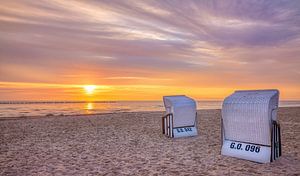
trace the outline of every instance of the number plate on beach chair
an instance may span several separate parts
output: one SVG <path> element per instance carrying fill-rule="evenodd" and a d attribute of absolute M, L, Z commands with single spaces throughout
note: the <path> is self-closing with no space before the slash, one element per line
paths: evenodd
<path fill-rule="evenodd" d="M 271 147 L 258 145 L 254 144 L 247 143 L 234 141 L 228 140 L 224 140 L 224 142 L 222 148 L 222 155 L 225 155 L 240 158 L 244 159 L 258 162 L 263 163 L 269 162 L 270 161 L 271 153 Z"/>
<path fill-rule="evenodd" d="M 182 137 L 192 136 L 196 136 L 197 135 L 197 131 L 196 127 L 183 127 L 181 128 L 174 128 L 173 130 L 173 134 L 175 138 Z"/>

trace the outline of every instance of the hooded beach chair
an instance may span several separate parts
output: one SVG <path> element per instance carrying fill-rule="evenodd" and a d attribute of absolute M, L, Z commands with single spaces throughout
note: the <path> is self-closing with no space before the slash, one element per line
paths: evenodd
<path fill-rule="evenodd" d="M 266 163 L 274 161 L 281 156 L 281 151 L 280 126 L 277 120 L 277 114 L 279 95 L 279 90 L 251 90 L 249 91 L 236 91 L 224 100 L 222 110 L 222 143 L 221 154 L 253 161 L 261 163 Z"/>
<path fill-rule="evenodd" d="M 188 136 L 195 136 L 198 134 L 197 131 L 197 119 L 196 102 L 192 99 L 186 96 L 182 95 L 177 95 L 179 96 L 164 96 L 163 98 L 164 104 L 166 111 L 166 115 L 162 117 L 162 130 L 165 135 L 171 138 L 185 137 Z"/>

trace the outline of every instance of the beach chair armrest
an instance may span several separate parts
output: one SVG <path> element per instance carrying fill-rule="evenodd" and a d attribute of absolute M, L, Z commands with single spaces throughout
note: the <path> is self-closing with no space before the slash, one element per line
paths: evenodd
<path fill-rule="evenodd" d="M 168 116 L 172 114 L 173 113 L 167 113 L 169 114 L 164 114 L 166 115 L 162 116 L 162 118 L 166 118 Z"/>
<path fill-rule="evenodd" d="M 168 116 L 170 121 L 170 117 L 174 114 L 170 113 L 167 113 L 169 114 L 164 114 L 166 115 L 162 116 L 162 128 L 163 134 L 166 134 L 166 130 L 172 130 L 168 128 L 170 128 L 170 125 L 167 124 L 168 118 Z"/>

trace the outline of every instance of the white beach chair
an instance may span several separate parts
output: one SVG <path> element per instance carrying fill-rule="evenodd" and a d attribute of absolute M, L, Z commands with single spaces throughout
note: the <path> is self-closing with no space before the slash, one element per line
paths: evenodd
<path fill-rule="evenodd" d="M 279 95 L 279 90 L 252 90 L 250 91 L 236 91 L 225 99 L 223 103 L 222 112 L 222 145 L 221 154 L 253 161 L 261 163 L 266 163 L 274 161 L 281 156 L 281 151 L 280 126 L 277 120 L 277 114 Z"/>
<path fill-rule="evenodd" d="M 197 120 L 196 102 L 192 99 L 186 96 L 182 95 L 177 95 L 179 96 L 165 96 L 163 97 L 164 105 L 166 109 L 166 114 L 162 119 L 162 128 L 163 134 L 171 138 L 174 138 L 190 136 L 195 136 L 198 134 L 197 131 Z"/>

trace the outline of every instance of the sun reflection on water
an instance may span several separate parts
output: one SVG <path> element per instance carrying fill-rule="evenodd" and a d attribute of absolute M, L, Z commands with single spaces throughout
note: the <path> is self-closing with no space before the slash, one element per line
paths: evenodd
<path fill-rule="evenodd" d="M 84 109 L 88 112 L 87 113 L 92 113 L 88 111 L 90 111 L 94 109 L 94 104 L 90 102 L 86 104 Z"/>

